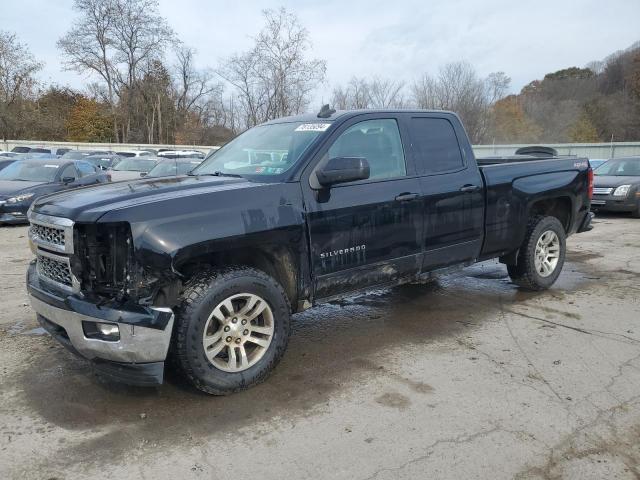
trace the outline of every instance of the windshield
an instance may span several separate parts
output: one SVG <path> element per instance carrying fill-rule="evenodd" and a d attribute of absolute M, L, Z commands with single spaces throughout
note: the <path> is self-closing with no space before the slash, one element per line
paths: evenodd
<path fill-rule="evenodd" d="M 18 160 L 0 171 L 0 180 L 22 181 L 39 182 L 52 182 L 59 167 L 57 164 L 47 164 L 46 162 L 38 163 L 26 163 Z"/>
<path fill-rule="evenodd" d="M 95 156 L 86 156 L 83 160 L 90 163 L 103 169 L 107 169 L 111 167 L 113 163 L 118 163 L 113 161 L 113 159 L 109 157 Z"/>
<path fill-rule="evenodd" d="M 113 169 L 117 171 L 127 171 L 148 172 L 155 166 L 156 162 L 155 160 L 147 159 L 135 158 L 126 158 L 117 164 Z"/>
<path fill-rule="evenodd" d="M 603 164 L 594 171 L 594 175 L 609 176 L 640 176 L 640 158 L 631 158 L 627 159 L 612 159 Z"/>
<path fill-rule="evenodd" d="M 293 122 L 289 123 L 280 123 L 258 126 L 251 129 L 239 136 L 211 155 L 191 173 L 198 175 L 216 173 L 238 175 L 274 176 L 282 174 L 291 168 L 300 158 L 302 154 L 314 139 L 329 128 L 330 123 L 314 123 Z"/>

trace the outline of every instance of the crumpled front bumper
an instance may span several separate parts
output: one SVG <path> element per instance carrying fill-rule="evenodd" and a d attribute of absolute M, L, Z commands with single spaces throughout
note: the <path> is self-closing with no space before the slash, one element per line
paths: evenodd
<path fill-rule="evenodd" d="M 27 286 L 32 308 L 36 311 L 39 323 L 57 340 L 75 354 L 92 361 L 97 371 L 115 380 L 134 385 L 157 385 L 163 382 L 164 363 L 166 359 L 170 343 L 174 320 L 173 312 L 168 308 L 158 308 L 144 307 L 125 309 L 96 305 L 77 296 L 56 292 L 40 282 L 36 270 L 35 263 L 31 263 L 27 275 Z M 87 337 L 82 323 L 106 323 L 118 325 L 120 337 L 116 342 Z"/>

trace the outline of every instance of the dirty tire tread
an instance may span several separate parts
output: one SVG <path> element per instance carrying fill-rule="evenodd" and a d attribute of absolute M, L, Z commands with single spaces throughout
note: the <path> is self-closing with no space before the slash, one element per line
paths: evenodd
<path fill-rule="evenodd" d="M 557 218 L 548 216 L 538 215 L 531 217 L 528 222 L 525 237 L 519 251 L 516 265 L 507 265 L 508 273 L 512 281 L 519 286 L 525 289 L 535 291 L 541 291 L 547 289 L 554 283 L 562 268 L 564 263 L 566 244 L 566 238 L 564 232 L 564 228 Z M 551 224 L 556 223 L 561 237 L 561 258 L 555 272 L 551 275 L 553 279 L 549 284 L 541 283 L 539 276 L 532 267 L 534 264 L 535 247 L 539 236 L 535 234 L 537 228 L 543 221 Z"/>
<path fill-rule="evenodd" d="M 186 282 L 176 311 L 176 324 L 173 337 L 171 352 L 173 359 L 173 364 L 182 375 L 197 389 L 212 395 L 227 395 L 247 389 L 264 381 L 279 362 L 282 357 L 287 346 L 290 334 L 290 320 L 291 308 L 286 294 L 280 284 L 274 279 L 262 271 L 248 267 L 229 267 L 221 269 L 210 268 L 199 272 Z M 273 340 L 280 340 L 280 345 L 274 345 L 276 352 L 270 360 L 263 365 L 262 360 L 252 367 L 260 367 L 258 373 L 247 381 L 243 378 L 242 382 L 235 386 L 222 388 L 208 384 L 198 374 L 191 361 L 194 355 L 198 353 L 195 345 L 189 346 L 188 337 L 189 333 L 190 319 L 196 318 L 199 308 L 211 290 L 220 287 L 226 283 L 244 277 L 251 277 L 259 279 L 275 288 L 282 301 L 286 311 L 282 318 L 284 334 Z M 274 316 L 278 315 L 273 306 Z"/>

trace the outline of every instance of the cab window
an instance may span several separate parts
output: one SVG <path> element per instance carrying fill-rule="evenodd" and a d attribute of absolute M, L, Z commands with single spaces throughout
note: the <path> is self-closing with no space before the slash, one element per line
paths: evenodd
<path fill-rule="evenodd" d="M 72 178 L 76 179 L 77 178 L 77 174 L 76 170 L 73 165 L 67 165 L 62 171 L 60 174 L 60 180 L 67 178 Z"/>
<path fill-rule="evenodd" d="M 380 119 L 376 120 L 369 120 L 360 122 L 350 127 L 338 137 L 328 151 L 328 158 L 345 157 L 357 157 L 364 158 L 369 162 L 371 179 L 385 179 L 406 176 L 406 164 L 401 139 L 396 121 L 392 119 Z"/>
<path fill-rule="evenodd" d="M 438 174 L 460 170 L 464 167 L 463 159 L 454 129 L 451 123 L 444 118 L 422 117 L 415 117 L 410 120 L 410 130 L 412 145 L 416 158 L 416 166 L 419 175 L 429 175 Z"/>

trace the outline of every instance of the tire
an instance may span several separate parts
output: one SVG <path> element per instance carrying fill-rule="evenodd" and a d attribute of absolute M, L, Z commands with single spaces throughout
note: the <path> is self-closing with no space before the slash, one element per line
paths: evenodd
<path fill-rule="evenodd" d="M 259 270 L 241 267 L 200 272 L 187 282 L 176 311 L 176 325 L 172 350 L 174 361 L 180 372 L 198 389 L 211 395 L 226 395 L 246 389 L 265 380 L 284 355 L 290 335 L 290 307 L 286 294 L 278 282 Z M 272 330 L 269 342 L 261 332 Z M 255 298 L 256 307 L 243 314 L 243 310 L 248 309 Z M 261 312 L 255 319 L 249 318 L 261 308 Z M 228 300 L 234 311 L 228 310 Z M 206 350 L 204 342 L 211 343 Z M 222 348 L 215 356 L 211 353 Z M 219 333 L 220 339 L 212 343 Z"/>
<path fill-rule="evenodd" d="M 632 217 L 635 218 L 640 218 L 640 202 L 639 202 L 637 207 L 636 210 L 632 212 Z"/>
<path fill-rule="evenodd" d="M 530 219 L 527 226 L 527 231 L 519 252 L 516 265 L 507 265 L 509 275 L 514 283 L 527 290 L 538 291 L 548 289 L 557 279 L 561 272 L 565 260 L 566 250 L 566 236 L 564 228 L 557 218 L 548 216 L 535 216 Z M 536 251 L 539 241 L 544 234 L 545 238 L 553 238 L 554 234 L 557 241 L 557 259 L 550 272 L 548 265 L 541 267 L 548 271 L 541 272 L 536 263 Z"/>

